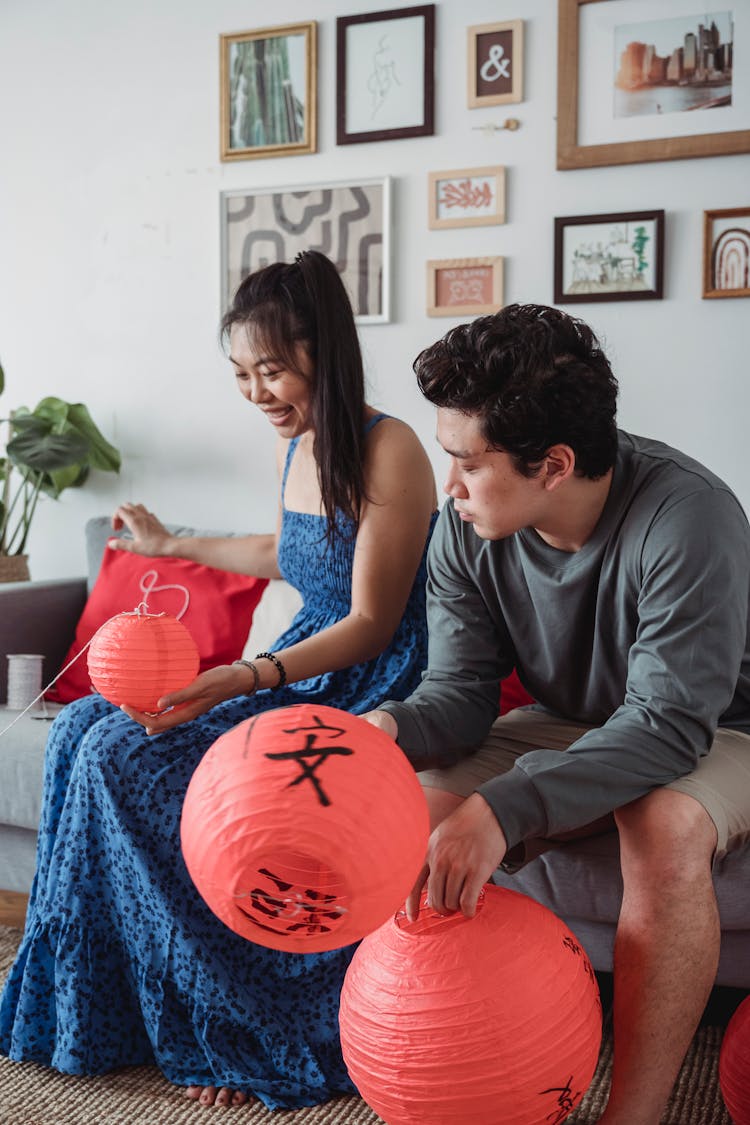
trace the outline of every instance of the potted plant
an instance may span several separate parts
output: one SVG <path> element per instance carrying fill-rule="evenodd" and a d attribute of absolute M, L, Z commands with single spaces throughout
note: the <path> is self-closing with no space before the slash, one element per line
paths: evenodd
<path fill-rule="evenodd" d="M 83 403 L 68 403 L 56 397 L 45 397 L 31 410 L 21 406 L 0 422 L 7 423 L 8 438 L 4 457 L 0 457 L 0 581 L 21 581 L 29 578 L 28 561 L 25 551 L 31 525 L 41 493 L 57 499 L 66 488 L 82 486 L 92 468 L 107 471 L 119 471 L 121 460 L 119 451 L 104 438 Z M 0 394 L 4 389 L 4 373 L 0 365 Z"/>

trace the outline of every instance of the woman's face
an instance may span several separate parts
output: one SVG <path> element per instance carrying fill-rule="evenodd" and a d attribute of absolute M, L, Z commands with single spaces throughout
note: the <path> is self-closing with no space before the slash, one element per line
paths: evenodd
<path fill-rule="evenodd" d="M 258 346 L 244 324 L 233 325 L 230 331 L 230 357 L 240 391 L 244 397 L 262 410 L 266 418 L 283 438 L 297 437 L 308 430 L 312 425 L 311 408 L 313 375 L 312 364 L 306 348 L 302 343 L 296 344 L 296 370 L 289 370 L 280 359 L 274 357 Z"/>

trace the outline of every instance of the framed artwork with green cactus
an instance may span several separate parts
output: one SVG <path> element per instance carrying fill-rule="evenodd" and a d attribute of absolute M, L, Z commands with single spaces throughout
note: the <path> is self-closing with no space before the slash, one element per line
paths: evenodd
<path fill-rule="evenodd" d="M 220 59 L 221 159 L 225 161 L 315 153 L 317 141 L 317 23 L 311 22 L 220 35 Z"/>
<path fill-rule="evenodd" d="M 559 304 L 611 301 L 658 299 L 663 297 L 664 229 L 664 210 L 624 213 L 560 217 L 555 218 L 554 259 L 554 303 Z"/>

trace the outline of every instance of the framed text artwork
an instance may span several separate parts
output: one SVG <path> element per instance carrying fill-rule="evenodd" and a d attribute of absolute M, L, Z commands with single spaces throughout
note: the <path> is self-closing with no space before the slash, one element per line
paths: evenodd
<path fill-rule="evenodd" d="M 703 280 L 703 298 L 750 297 L 750 206 L 738 208 L 704 211 Z"/>
<path fill-rule="evenodd" d="M 735 59 L 747 59 L 750 52 L 750 5 L 739 0 L 717 0 L 707 9 L 699 9 L 689 0 L 558 0 L 557 168 L 566 169 L 750 152 L 750 67 L 735 65 Z"/>
<path fill-rule="evenodd" d="M 220 103 L 221 159 L 225 161 L 312 153 L 316 151 L 317 110 L 316 106 L 317 26 L 314 21 L 220 36 Z"/>
<path fill-rule="evenodd" d="M 417 6 L 337 18 L 337 68 L 336 91 L 337 145 L 430 135 L 434 134 L 434 72 L 435 4 Z"/>
<path fill-rule="evenodd" d="M 227 191 L 221 193 L 221 286 L 222 308 L 227 308 L 232 295 L 248 273 L 276 261 L 291 262 L 299 251 L 315 249 L 327 255 L 335 264 L 347 288 L 358 324 L 383 323 L 390 321 L 391 180 L 389 176 L 355 181 Z"/>
<path fill-rule="evenodd" d="M 523 35 L 523 21 L 515 20 L 468 27 L 467 87 L 467 101 L 470 108 L 522 101 Z"/>
<path fill-rule="evenodd" d="M 430 229 L 465 226 L 476 226 L 505 223 L 505 168 L 501 166 L 492 166 L 448 171 L 432 172 L 428 174 L 428 225 Z"/>
<path fill-rule="evenodd" d="M 555 219 L 554 268 L 554 303 L 561 304 L 632 300 L 658 299 L 663 297 L 663 264 L 664 210 L 614 214 L 561 217 Z"/>
<path fill-rule="evenodd" d="M 495 312 L 503 306 L 503 257 L 478 257 L 474 258 L 431 260 L 427 262 L 427 316 L 474 316 Z"/>

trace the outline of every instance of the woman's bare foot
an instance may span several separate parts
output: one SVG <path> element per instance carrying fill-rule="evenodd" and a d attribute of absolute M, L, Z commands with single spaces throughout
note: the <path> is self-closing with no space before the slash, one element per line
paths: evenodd
<path fill-rule="evenodd" d="M 218 1088 L 212 1085 L 204 1087 L 197 1085 L 186 1087 L 186 1096 L 192 1100 L 196 1100 L 203 1106 L 227 1106 L 236 1107 L 247 1103 L 247 1095 L 241 1091 L 235 1091 L 227 1087 Z"/>

